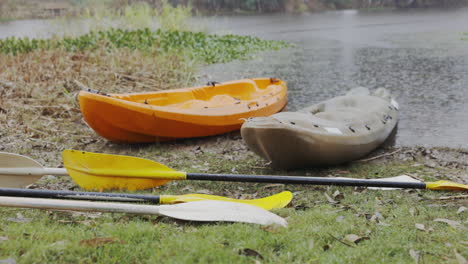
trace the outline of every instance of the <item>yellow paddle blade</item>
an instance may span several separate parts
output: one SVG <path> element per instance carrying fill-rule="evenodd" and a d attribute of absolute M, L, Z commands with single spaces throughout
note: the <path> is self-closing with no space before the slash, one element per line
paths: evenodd
<path fill-rule="evenodd" d="M 151 160 L 127 156 L 96 153 L 72 150 L 65 150 L 62 154 L 64 165 L 72 179 L 82 188 L 88 190 L 96 190 L 100 191 L 116 189 L 122 190 L 126 189 L 131 191 L 151 188 L 162 185 L 172 180 L 182 180 L 186 178 L 186 172 L 179 172 Z"/>
<path fill-rule="evenodd" d="M 431 182 L 427 182 L 426 185 L 426 189 L 435 190 L 451 190 L 468 191 L 468 185 L 464 184 L 457 183 L 449 181 L 443 180 L 439 180 L 441 181 Z"/>
<path fill-rule="evenodd" d="M 187 202 L 206 200 L 213 200 L 234 202 L 247 204 L 259 207 L 268 210 L 274 209 L 283 208 L 292 200 L 293 196 L 291 192 L 287 191 L 283 191 L 283 192 L 270 196 L 258 199 L 246 200 L 234 199 L 220 196 L 203 194 L 172 195 L 160 195 L 160 204 L 171 204 Z"/>

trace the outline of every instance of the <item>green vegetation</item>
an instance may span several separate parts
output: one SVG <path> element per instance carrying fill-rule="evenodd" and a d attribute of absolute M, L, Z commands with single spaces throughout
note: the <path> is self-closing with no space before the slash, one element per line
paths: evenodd
<path fill-rule="evenodd" d="M 190 5 L 180 6 L 173 7 L 168 1 L 162 0 L 156 8 L 145 2 L 138 2 L 126 5 L 118 4 L 118 1 L 113 1 L 95 2 L 79 5 L 80 9 L 78 17 L 83 18 L 90 21 L 97 26 L 99 30 L 105 30 L 109 28 L 109 24 L 117 28 L 132 30 L 157 27 L 166 31 L 194 31 L 193 26 L 190 26 L 187 20 L 192 17 Z"/>
<path fill-rule="evenodd" d="M 185 31 L 193 27 L 189 26 L 187 21 L 191 16 L 191 5 L 181 6 L 174 7 L 166 1 L 163 1 L 160 10 L 157 15 L 157 19 L 159 23 L 159 27 L 164 30 L 174 31 L 179 30 Z"/>
<path fill-rule="evenodd" d="M 131 31 L 119 29 L 112 29 L 105 31 L 91 32 L 78 37 L 65 37 L 58 39 L 39 39 L 19 38 L 11 37 L 0 41 L 0 52 L 15 55 L 21 53 L 25 53 L 40 49 L 45 50 L 62 48 L 72 52 L 90 50 L 104 47 L 109 50 L 121 48 L 126 48 L 131 50 L 146 51 L 156 50 L 163 53 L 184 51 L 183 52 L 206 63 L 217 63 L 228 62 L 237 59 L 245 59 L 255 52 L 271 49 L 278 49 L 289 46 L 286 42 L 280 41 L 270 41 L 248 36 L 226 35 L 221 36 L 217 35 L 210 35 L 200 32 L 196 33 L 192 32 L 170 31 L 157 30 L 153 31 L 147 29 Z"/>
<path fill-rule="evenodd" d="M 0 236 L 5 240 L 0 243 L 0 259 L 12 258 L 21 263 L 211 263 L 251 263 L 257 261 L 265 263 L 415 263 L 415 256 L 425 263 L 456 263 L 456 254 L 467 257 L 466 234 L 462 226 L 451 225 L 433 220 L 446 219 L 461 223 L 467 220 L 467 211 L 456 213 L 464 204 L 463 199 L 444 200 L 439 198 L 458 194 L 446 192 L 416 191 L 373 191 L 351 187 L 295 186 L 238 183 L 176 182 L 153 190 L 154 194 L 169 193 L 205 192 L 243 198 L 260 197 L 288 189 L 296 194 L 291 207 L 274 211 L 288 220 L 289 228 L 267 227 L 245 224 L 217 223 L 206 224 L 182 222 L 155 216 L 136 216 L 120 214 L 81 214 L 68 212 L 8 209 L 0 210 Z M 238 173 L 305 174 L 305 171 L 280 172 L 261 167 L 264 163 L 242 147 L 242 142 L 231 135 L 226 135 L 214 138 L 198 139 L 169 144 L 142 146 L 114 146 L 101 142 L 79 147 L 87 149 L 100 148 L 105 152 L 126 153 L 159 160 L 177 169 L 193 171 L 208 171 L 231 172 L 234 168 Z M 407 173 L 418 175 L 432 174 L 436 172 L 414 162 L 388 162 L 385 166 L 381 163 L 369 163 L 306 171 L 317 176 L 338 175 L 349 177 L 381 177 Z M 37 186 L 49 187 L 59 184 L 65 186 L 74 186 L 66 176 L 41 180 Z M 349 241 L 348 235 L 357 235 L 357 240 Z M 452 170 L 443 170 L 450 174 Z M 237 160 L 232 160 L 234 153 Z"/>

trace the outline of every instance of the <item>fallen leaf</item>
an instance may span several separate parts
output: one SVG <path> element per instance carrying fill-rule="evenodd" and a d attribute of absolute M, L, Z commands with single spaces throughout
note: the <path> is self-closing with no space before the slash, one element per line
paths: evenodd
<path fill-rule="evenodd" d="M 194 188 L 193 190 L 193 186 L 189 185 L 186 186 L 180 190 L 183 192 L 193 192 Z"/>
<path fill-rule="evenodd" d="M 459 264 L 468 264 L 468 262 L 462 255 L 458 253 L 456 249 L 454 249 L 454 253 L 457 260 Z"/>
<path fill-rule="evenodd" d="M 7 259 L 0 260 L 0 264 L 15 264 L 17 263 L 15 259 L 11 258 L 7 258 Z"/>
<path fill-rule="evenodd" d="M 351 172 L 349 171 L 338 171 L 335 173 L 342 174 L 347 174 Z"/>
<path fill-rule="evenodd" d="M 284 229 L 285 228 L 278 225 L 269 225 L 265 227 L 260 228 L 263 230 L 267 232 L 275 234 L 280 233 L 281 233 L 282 229 L 283 231 Z"/>
<path fill-rule="evenodd" d="M 49 244 L 50 247 L 52 247 L 56 249 L 60 249 L 64 248 L 67 241 L 63 240 L 62 240 Z"/>
<path fill-rule="evenodd" d="M 211 195 L 214 193 L 206 189 L 201 189 L 196 191 L 196 192 L 200 194 L 207 194 Z"/>
<path fill-rule="evenodd" d="M 415 260 L 416 263 L 419 263 L 420 256 L 420 252 L 418 251 L 416 251 L 412 249 L 410 249 L 409 253 L 411 257 Z"/>
<path fill-rule="evenodd" d="M 126 243 L 118 239 L 110 237 L 98 237 L 94 238 L 85 240 L 82 240 L 78 243 L 82 246 L 99 247 L 104 245 L 105 244 L 114 243 L 118 243 L 122 244 Z"/>
<path fill-rule="evenodd" d="M 416 223 L 415 226 L 418 230 L 425 231 L 426 231 L 425 226 L 424 224 Z"/>
<path fill-rule="evenodd" d="M 335 222 L 343 222 L 344 220 L 344 216 L 340 216 L 342 215 L 338 216 L 337 216 L 335 220 L 337 221 Z"/>
<path fill-rule="evenodd" d="M 329 202 L 333 204 L 337 204 L 340 203 L 336 201 L 332 198 L 326 193 L 324 193 L 325 196 L 328 201 Z"/>
<path fill-rule="evenodd" d="M 252 249 L 246 248 L 239 250 L 238 254 L 241 255 L 255 257 L 257 257 L 263 260 L 264 259 L 262 255 L 256 251 Z"/>
<path fill-rule="evenodd" d="M 197 154 L 203 154 L 204 152 L 201 147 L 202 146 L 198 146 L 192 151 L 195 152 Z"/>
<path fill-rule="evenodd" d="M 357 195 L 362 194 L 366 192 L 367 192 L 367 188 L 359 187 L 355 187 L 355 191 L 353 191 L 353 195 Z"/>
<path fill-rule="evenodd" d="M 367 237 L 363 237 L 353 234 L 349 234 L 347 235 L 346 235 L 344 239 L 347 241 L 357 244 L 363 240 L 366 239 L 370 239 Z"/>
<path fill-rule="evenodd" d="M 308 242 L 308 249 L 311 250 L 313 249 L 315 244 L 314 241 L 315 240 L 310 239 Z"/>
<path fill-rule="evenodd" d="M 344 199 L 344 194 L 340 193 L 338 190 L 334 192 L 332 196 L 334 198 L 332 199 L 340 200 Z"/>
<path fill-rule="evenodd" d="M 226 241 L 220 244 L 224 247 L 230 246 L 230 243 Z"/>
<path fill-rule="evenodd" d="M 438 165 L 439 164 L 434 161 L 427 161 L 423 164 L 426 166 L 430 168 L 436 168 Z"/>
<path fill-rule="evenodd" d="M 466 228 L 459 222 L 453 220 L 438 218 L 436 219 L 433 220 L 433 221 L 446 223 L 447 224 L 451 226 L 452 228 L 465 230 Z"/>
<path fill-rule="evenodd" d="M 458 214 L 462 213 L 463 212 L 467 209 L 465 206 L 462 206 L 458 208 L 457 213 Z"/>
<path fill-rule="evenodd" d="M 305 204 L 297 204 L 299 205 L 295 205 L 294 208 L 296 210 L 305 210 L 309 208 L 311 208 Z"/>
<path fill-rule="evenodd" d="M 66 220 L 58 220 L 58 223 L 67 224 L 79 224 L 90 225 L 95 224 L 95 221 L 87 220 L 80 221 Z"/>
<path fill-rule="evenodd" d="M 279 187 L 284 187 L 284 184 L 268 184 L 264 186 L 261 188 L 264 189 Z"/>
<path fill-rule="evenodd" d="M 4 236 L 0 236 L 0 241 L 5 241 L 9 240 L 9 238 Z"/>
<path fill-rule="evenodd" d="M 351 244 L 349 244 L 344 240 L 342 240 L 336 237 L 330 233 L 328 233 L 333 239 L 341 243 L 342 244 L 343 244 L 349 247 L 355 247 Z"/>
<path fill-rule="evenodd" d="M 19 223 L 26 223 L 31 221 L 33 219 L 31 218 L 25 218 L 21 213 L 17 213 L 17 217 L 15 218 L 7 218 L 8 221 Z"/>
<path fill-rule="evenodd" d="M 377 211 L 376 210 L 373 216 L 372 214 L 372 217 L 370 219 L 371 222 L 375 222 L 378 223 L 385 218 Z"/>

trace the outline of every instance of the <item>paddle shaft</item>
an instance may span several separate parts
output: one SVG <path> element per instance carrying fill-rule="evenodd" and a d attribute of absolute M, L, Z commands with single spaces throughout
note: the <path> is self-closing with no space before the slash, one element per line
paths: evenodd
<path fill-rule="evenodd" d="M 399 188 L 422 189 L 426 189 L 426 183 L 420 182 L 396 182 L 376 180 L 360 179 L 346 179 L 318 177 L 308 177 L 286 176 L 271 176 L 267 175 L 263 176 L 247 175 L 219 174 L 189 173 L 187 173 L 186 180 L 215 181 L 247 182 L 268 183 L 294 184 L 321 185 L 353 186 L 370 187 L 384 187 Z"/>
<path fill-rule="evenodd" d="M 160 204 L 160 196 L 149 195 L 131 194 L 111 193 L 89 192 L 58 191 L 52 190 L 18 189 L 20 188 L 0 188 L 0 196 L 24 197 L 45 198 L 54 198 L 67 199 L 82 200 L 105 201 L 132 202 L 143 202 L 155 204 Z"/>
<path fill-rule="evenodd" d="M 276 176 L 266 175 L 261 176 L 251 175 L 223 174 L 188 173 L 186 180 L 209 181 L 251 182 L 264 183 L 298 184 L 319 185 L 356 186 L 369 187 L 409 188 L 412 189 L 426 189 L 426 184 L 422 182 L 395 182 L 364 179 L 339 179 L 319 177 Z M 26 169 L 8 169 L 8 173 L 15 175 L 68 175 L 66 169 L 58 168 L 45 168 L 36 170 Z M 57 191 L 49 191 L 51 196 L 49 198 L 64 198 L 79 195 L 88 195 L 88 197 L 94 196 L 97 198 L 89 200 L 100 200 L 104 196 L 117 198 L 118 194 L 114 194 L 108 193 L 104 195 L 97 195 L 102 193 L 82 192 L 63 192 L 63 194 L 53 193 Z M 136 201 L 144 201 L 154 203 L 159 203 L 159 197 L 155 200 L 154 196 L 142 195 L 128 195 L 126 198 Z M 25 196 L 28 197 L 38 197 L 47 198 L 44 196 Z M 6 169 L 1 169 L 0 172 L 4 171 L 7 172 Z M 118 197 L 124 199 L 123 195 Z"/>
<path fill-rule="evenodd" d="M 68 175 L 68 173 L 65 168 L 0 168 L 0 175 L 10 175 L 23 176 L 21 175 L 37 176 L 50 175 L 63 176 Z"/>
<path fill-rule="evenodd" d="M 117 203 L 90 202 L 88 201 L 79 201 L 59 200 L 35 198 L 11 197 L 0 197 L 0 206 L 9 207 L 27 208 L 48 209 L 66 210 L 83 211 L 93 211 L 108 212 L 123 213 L 146 214 L 159 214 L 159 206 L 149 205 L 141 205 Z"/>
<path fill-rule="evenodd" d="M 276 224 L 287 226 L 287 222 L 282 218 L 261 208 L 254 206 L 245 204 L 222 201 L 197 201 L 172 205 L 144 205 L 117 203 L 112 203 L 62 200 L 35 198 L 13 197 L 6 197 L 0 197 L 0 206 L 8 207 L 27 208 L 65 210 L 101 212 L 126 213 L 139 214 L 157 214 L 184 220 L 197 221 L 223 221 L 253 223 L 265 225 Z"/>

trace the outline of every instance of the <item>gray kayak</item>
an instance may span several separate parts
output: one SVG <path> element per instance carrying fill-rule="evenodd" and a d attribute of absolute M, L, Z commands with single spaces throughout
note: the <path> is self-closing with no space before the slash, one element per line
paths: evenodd
<path fill-rule="evenodd" d="M 346 95 L 337 97 L 295 112 L 281 112 L 268 117 L 249 118 L 242 126 L 241 133 L 243 139 L 251 150 L 262 157 L 272 162 L 272 167 L 280 169 L 287 169 L 316 166 L 339 164 L 361 158 L 379 146 L 388 138 L 398 121 L 398 103 L 393 99 L 388 91 L 382 88 L 377 89 L 371 94 L 367 88 L 359 87 L 349 91 Z"/>

